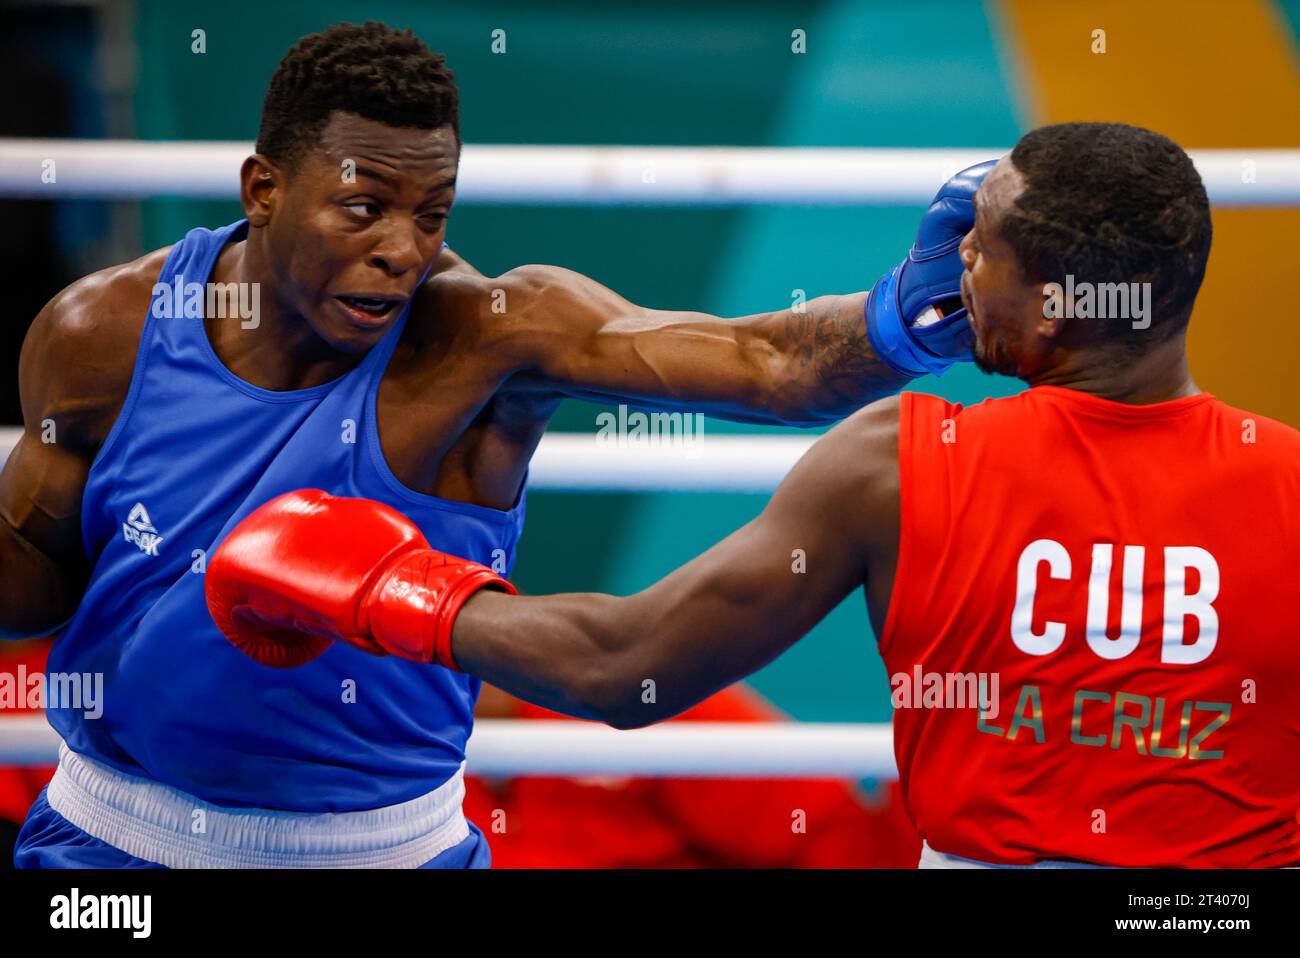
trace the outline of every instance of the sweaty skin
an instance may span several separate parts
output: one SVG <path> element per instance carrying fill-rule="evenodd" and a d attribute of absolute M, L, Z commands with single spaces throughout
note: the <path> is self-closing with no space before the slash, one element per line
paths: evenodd
<path fill-rule="evenodd" d="M 899 398 L 891 397 L 869 404 L 821 437 L 791 471 L 758 518 L 650 587 L 627 598 L 591 593 L 528 597 L 482 591 L 465 603 L 454 624 L 451 653 L 459 667 L 508 692 L 548 708 L 630 729 L 666 719 L 760 668 L 797 641 L 855 589 L 864 585 L 872 627 L 882 635 L 898 563 L 901 506 L 899 472 Z M 982 368 L 1017 376 L 1032 385 L 1056 385 L 1135 405 L 1163 402 L 1198 393 L 1187 367 L 1184 331 L 1122 360 L 1090 339 L 1083 320 L 1044 316 L 1042 285 L 1029 280 L 999 228 L 1001 217 L 1023 190 L 1023 181 L 1009 159 L 1003 159 L 984 181 L 976 198 L 977 224 L 962 242 L 963 296 L 975 334 L 975 358 Z M 806 558 L 802 572 L 794 572 L 796 549 Z M 647 679 L 655 683 L 653 701 L 645 695 Z"/>
<path fill-rule="evenodd" d="M 530 457 L 562 397 L 623 400 L 753 422 L 807 424 L 833 422 L 904 383 L 873 354 L 863 327 L 864 294 L 822 297 L 790 309 L 735 319 L 639 307 L 582 275 L 557 267 L 525 266 L 494 278 L 484 277 L 442 245 L 455 191 L 459 144 L 449 127 L 431 131 L 391 127 L 347 113 L 335 113 L 316 147 L 287 170 L 258 154 L 241 169 L 241 197 L 250 236 L 222 250 L 209 281 L 259 283 L 260 323 L 247 330 L 236 320 L 207 319 L 204 326 L 218 358 L 236 375 L 264 389 L 296 390 L 328 382 L 354 367 L 411 302 L 411 314 L 378 390 L 378 425 L 384 454 L 398 479 L 417 492 L 502 509 L 516 502 Z M 25 341 L 19 368 L 24 432 L 0 475 L 0 634 L 45 635 L 73 614 L 90 575 L 81 540 L 80 509 L 88 473 L 126 398 L 152 290 L 168 249 L 85 277 L 58 294 L 38 315 Z M 359 322 L 342 306 L 339 296 L 385 297 L 394 303 L 381 322 Z"/>

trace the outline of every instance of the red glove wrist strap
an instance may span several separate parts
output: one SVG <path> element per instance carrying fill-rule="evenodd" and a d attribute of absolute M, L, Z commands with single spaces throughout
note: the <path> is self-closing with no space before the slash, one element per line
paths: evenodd
<path fill-rule="evenodd" d="M 415 661 L 429 662 L 460 672 L 452 654 L 451 643 L 455 618 L 460 608 L 469 597 L 482 588 L 496 588 L 513 595 L 517 591 L 507 580 L 480 564 L 431 550 L 419 550 L 403 556 L 392 570 L 383 575 L 367 603 L 369 630 L 378 645 L 391 654 Z"/>

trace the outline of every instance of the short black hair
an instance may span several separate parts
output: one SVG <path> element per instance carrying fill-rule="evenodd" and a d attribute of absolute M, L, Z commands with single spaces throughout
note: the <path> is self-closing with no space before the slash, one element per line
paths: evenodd
<path fill-rule="evenodd" d="M 1169 138 L 1147 129 L 1118 123 L 1076 122 L 1041 127 L 1023 135 L 1011 154 L 1011 162 L 1023 178 L 1024 188 L 999 225 L 999 233 L 1010 243 L 1030 281 L 1064 283 L 1067 273 L 1096 284 L 1150 282 L 1151 324 L 1145 336 L 1136 335 L 1131 322 L 1101 321 L 1096 338 L 1138 352 L 1184 329 L 1204 275 L 1212 238 L 1210 206 L 1202 180 L 1187 153 Z"/>
<path fill-rule="evenodd" d="M 256 150 L 277 163 L 292 166 L 317 142 L 333 111 L 345 111 L 396 127 L 428 129 L 450 126 L 459 140 L 458 90 L 442 55 L 434 53 L 409 30 L 398 30 L 372 20 L 360 25 L 341 23 L 301 38 L 281 60 L 266 90 Z"/>

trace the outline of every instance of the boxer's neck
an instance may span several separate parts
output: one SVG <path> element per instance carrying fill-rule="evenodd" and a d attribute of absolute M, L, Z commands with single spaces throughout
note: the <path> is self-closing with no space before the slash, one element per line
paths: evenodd
<path fill-rule="evenodd" d="M 1138 356 L 1126 357 L 1102 350 L 1075 350 L 1062 354 L 1058 361 L 1026 378 L 1030 386 L 1053 385 L 1073 389 L 1114 401 L 1135 405 L 1145 405 L 1187 397 L 1200 392 L 1191 375 L 1187 360 L 1184 331 Z"/>
<path fill-rule="evenodd" d="M 323 340 L 301 316 L 287 313 L 280 305 L 277 278 L 258 250 L 250 232 L 250 238 L 223 248 L 209 278 L 214 283 L 257 283 L 259 292 L 259 313 L 257 325 L 251 327 L 234 319 L 204 320 L 207 334 L 217 356 L 230 371 L 255 386 L 274 391 L 287 391 L 309 388 L 331 381 L 358 365 L 369 350 L 351 354 L 338 350 Z"/>

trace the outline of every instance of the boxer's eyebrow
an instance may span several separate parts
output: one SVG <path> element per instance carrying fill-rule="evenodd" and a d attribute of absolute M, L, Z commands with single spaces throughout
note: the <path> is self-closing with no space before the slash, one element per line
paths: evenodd
<path fill-rule="evenodd" d="M 362 166 L 358 166 L 354 168 L 357 176 L 365 176 L 377 180 L 390 187 L 396 187 L 395 180 L 389 175 L 367 167 Z"/>
<path fill-rule="evenodd" d="M 395 190 L 399 187 L 396 179 L 390 175 L 365 166 L 356 166 L 355 173 L 359 176 L 365 176 L 377 180 Z M 430 195 L 450 188 L 454 188 L 456 184 L 456 176 L 440 181 L 429 188 L 426 192 Z"/>

